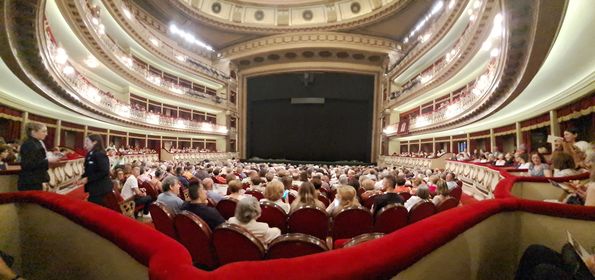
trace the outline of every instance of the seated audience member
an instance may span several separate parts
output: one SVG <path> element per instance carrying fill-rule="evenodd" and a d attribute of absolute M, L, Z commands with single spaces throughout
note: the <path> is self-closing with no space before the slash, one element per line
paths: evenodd
<path fill-rule="evenodd" d="M 190 202 L 186 202 L 182 205 L 181 210 L 189 211 L 195 214 L 203 220 L 208 224 L 211 230 L 213 230 L 219 225 L 226 221 L 221 215 L 215 208 L 207 206 L 207 192 L 202 184 L 201 184 L 196 180 L 190 183 L 188 190 L 191 201 Z"/>
<path fill-rule="evenodd" d="M 564 177 L 571 176 L 579 174 L 578 173 L 575 168 L 576 168 L 575 163 L 573 157 L 569 154 L 565 152 L 555 152 L 552 157 L 552 163 L 554 170 L 553 177 Z"/>
<path fill-rule="evenodd" d="M 335 199 L 326 209 L 327 213 L 333 216 L 337 214 L 345 208 L 352 206 L 359 206 L 360 204 L 356 197 L 356 192 L 354 188 L 350 186 L 344 185 L 337 188 L 337 193 Z"/>
<path fill-rule="evenodd" d="M 456 180 L 455 174 L 451 172 L 448 172 L 445 177 L 446 183 L 448 187 L 449 191 L 459 186 Z"/>
<path fill-rule="evenodd" d="M 397 203 L 404 204 L 403 198 L 399 194 L 395 192 L 395 188 L 397 183 L 397 179 L 394 175 L 389 175 L 384 177 L 384 184 L 383 189 L 385 193 L 376 197 L 374 201 L 373 209 L 374 217 L 378 211 L 387 205 L 393 203 Z"/>
<path fill-rule="evenodd" d="M 528 172 L 529 176 L 551 177 L 552 173 L 548 164 L 547 164 L 545 159 L 543 155 L 539 153 L 535 152 L 531 154 L 531 162 L 528 168 Z"/>
<path fill-rule="evenodd" d="M 290 205 L 282 200 L 284 192 L 284 187 L 283 183 L 277 180 L 273 180 L 268 183 L 265 189 L 264 198 L 260 201 L 268 201 L 274 203 L 278 205 L 288 214 L 290 210 Z"/>
<path fill-rule="evenodd" d="M 151 180 L 151 176 L 150 175 L 147 171 L 144 166 L 140 166 L 140 174 L 137 179 L 138 179 L 139 185 L 145 182 L 149 182 Z"/>
<path fill-rule="evenodd" d="M 510 166 L 514 165 L 514 155 L 511 153 L 506 153 L 505 155 L 505 159 L 506 163 L 505 166 Z"/>
<path fill-rule="evenodd" d="M 254 172 L 255 173 L 251 173 L 250 179 L 249 181 L 249 185 L 248 189 L 257 191 L 264 192 L 265 188 L 266 187 L 262 184 L 262 180 L 258 173 Z"/>
<path fill-rule="evenodd" d="M 153 176 L 149 182 L 150 185 L 158 192 L 162 192 L 162 184 L 161 179 L 162 181 L 163 172 L 161 169 L 157 169 L 156 171 L 155 169 L 155 176 Z"/>
<path fill-rule="evenodd" d="M 370 199 L 369 198 L 369 197 L 376 194 L 380 194 L 381 192 L 375 189 L 375 182 L 372 180 L 368 179 L 364 179 L 361 184 L 360 187 L 364 189 L 365 191 L 361 194 L 361 198 L 364 200 Z"/>
<path fill-rule="evenodd" d="M 267 223 L 261 222 L 257 222 L 256 220 L 261 214 L 261 209 L 258 201 L 253 196 L 247 196 L 239 201 L 236 208 L 234 217 L 229 218 L 228 222 L 234 224 L 240 225 L 250 232 L 264 244 L 266 245 L 281 234 L 280 229 L 274 227 L 270 228 Z"/>
<path fill-rule="evenodd" d="M 235 169 L 234 175 L 236 175 L 240 180 L 245 178 L 246 176 L 244 172 L 243 171 L 243 167 L 241 166 L 237 166 Z"/>
<path fill-rule="evenodd" d="M 411 211 L 411 208 L 418 203 L 424 201 L 429 201 L 430 197 L 430 193 L 428 187 L 426 186 L 420 186 L 417 191 L 415 195 L 411 197 L 406 201 L 404 205 L 407 209 L 409 211 Z"/>
<path fill-rule="evenodd" d="M 230 194 L 224 197 L 229 198 L 234 198 L 232 199 L 240 200 L 244 198 L 245 197 L 242 193 L 243 188 L 242 187 L 242 183 L 238 180 L 234 180 L 228 183 L 228 190 Z"/>
<path fill-rule="evenodd" d="M 3 145 L 1 146 L 0 147 L 0 170 L 6 170 L 8 165 L 7 164 L 7 159 L 10 153 L 10 147 L 6 146 L 7 145 Z"/>
<path fill-rule="evenodd" d="M 436 175 L 431 175 L 429 181 L 427 185 L 430 192 L 431 193 L 435 193 L 437 188 L 437 185 L 436 185 L 439 179 L 440 178 Z"/>
<path fill-rule="evenodd" d="M 291 176 L 284 176 L 282 177 L 281 178 L 281 182 L 283 183 L 285 191 L 286 190 L 287 190 L 296 197 L 298 196 L 298 191 L 295 190 L 291 188 L 293 185 L 293 180 Z"/>
<path fill-rule="evenodd" d="M 437 183 L 437 195 L 433 197 L 432 202 L 436 205 L 440 204 L 443 201 L 450 197 L 450 191 L 447 184 L 445 180 L 439 180 Z"/>
<path fill-rule="evenodd" d="M 175 169 L 175 175 L 178 179 L 179 183 L 184 187 L 186 188 L 189 186 L 189 182 L 187 178 L 183 176 L 183 167 L 180 166 Z"/>
<path fill-rule="evenodd" d="M 122 188 L 121 195 L 124 200 L 134 200 L 136 205 L 144 205 L 143 211 L 143 215 L 147 217 L 149 216 L 149 206 L 152 202 L 152 198 L 146 194 L 146 190 L 143 188 L 139 188 L 139 183 L 136 177 L 140 175 L 140 166 L 136 166 L 131 168 L 126 168 L 126 171 L 130 172 Z"/>
<path fill-rule="evenodd" d="M 572 181 L 566 184 L 569 186 L 570 192 L 567 196 L 566 193 L 559 199 L 563 203 L 588 206 L 595 206 L 595 167 L 592 167 L 589 180 L 585 182 L 576 181 Z"/>
<path fill-rule="evenodd" d="M 316 192 L 314 186 L 309 182 L 303 182 L 300 187 L 298 191 L 298 196 L 291 205 L 291 212 L 296 211 L 299 207 L 308 205 L 309 206 L 316 206 L 325 209 L 325 205 L 319 200 L 317 198 Z"/>
<path fill-rule="evenodd" d="M 494 164 L 496 166 L 506 166 L 507 161 L 506 163 L 505 155 L 501 153 L 499 155 L 498 153 L 497 159 Z"/>
<path fill-rule="evenodd" d="M 517 169 L 528 169 L 532 163 L 528 162 L 528 157 L 526 153 L 524 153 L 515 156 L 515 160 L 517 167 Z"/>
<path fill-rule="evenodd" d="M 210 178 L 204 178 L 206 179 L 202 180 L 202 184 L 204 187 L 207 193 L 207 198 L 212 199 L 214 203 L 218 203 L 224 196 L 218 192 L 213 189 L 214 187 L 214 183 L 212 179 Z"/>
<path fill-rule="evenodd" d="M 568 143 L 572 145 L 583 153 L 588 155 L 591 151 L 592 149 L 591 144 L 585 141 L 577 141 L 578 135 L 578 129 L 574 128 L 569 128 L 564 130 L 563 135 L 564 142 Z"/>
<path fill-rule="evenodd" d="M 593 279 L 595 274 L 595 255 L 590 255 L 585 262 L 577 255 L 574 248 L 568 242 L 562 247 L 561 254 L 545 246 L 537 244 L 530 245 L 524 252 L 519 263 L 516 273 L 515 280 L 556 280 L 589 279 Z"/>
<path fill-rule="evenodd" d="M 406 186 L 406 181 L 404 177 L 402 176 L 398 176 L 397 179 L 397 185 L 395 189 L 395 192 L 399 193 L 404 192 L 410 193 L 411 191 L 411 187 L 407 185 Z"/>
<path fill-rule="evenodd" d="M 226 184 L 227 182 L 226 178 L 225 177 L 220 175 L 221 172 L 219 168 L 215 168 L 213 171 L 213 175 L 212 178 L 214 182 L 214 183 L 221 184 Z"/>
<path fill-rule="evenodd" d="M 158 195 L 157 202 L 164 203 L 170 212 L 170 213 L 175 214 L 179 213 L 182 206 L 184 202 L 179 196 L 180 188 L 180 183 L 177 177 L 171 176 L 164 179 L 162 186 L 164 192 Z"/>

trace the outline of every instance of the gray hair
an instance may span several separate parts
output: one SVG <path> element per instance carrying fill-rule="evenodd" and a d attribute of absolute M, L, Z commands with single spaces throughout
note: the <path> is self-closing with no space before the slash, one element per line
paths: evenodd
<path fill-rule="evenodd" d="M 173 185 L 178 184 L 179 181 L 177 177 L 175 176 L 168 176 L 163 180 L 162 185 L 163 191 L 166 192 L 170 190 Z"/>
<path fill-rule="evenodd" d="M 210 190 L 214 189 L 213 188 L 214 182 L 211 178 L 206 178 L 202 180 L 202 183 L 205 187 L 205 189 Z"/>
<path fill-rule="evenodd" d="M 348 179 L 347 175 L 343 174 L 339 176 L 339 183 L 342 185 L 347 185 L 348 181 Z"/>
<path fill-rule="evenodd" d="M 261 213 L 261 209 L 258 201 L 255 197 L 251 196 L 247 196 L 239 201 L 236 207 L 235 212 L 235 217 L 240 223 L 245 224 L 259 217 Z"/>

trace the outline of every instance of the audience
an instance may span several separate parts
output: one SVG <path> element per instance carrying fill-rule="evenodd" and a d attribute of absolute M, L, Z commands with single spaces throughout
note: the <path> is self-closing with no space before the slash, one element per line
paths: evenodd
<path fill-rule="evenodd" d="M 146 194 L 146 190 L 143 188 L 139 188 L 139 185 L 137 177 L 140 176 L 140 167 L 138 166 L 133 167 L 130 165 L 126 165 L 124 170 L 125 176 L 127 176 L 126 180 L 122 188 L 121 195 L 124 200 L 134 200 L 136 205 L 144 205 L 143 211 L 143 215 L 148 218 L 149 217 L 149 206 L 152 202 L 152 198 Z"/>
<path fill-rule="evenodd" d="M 277 180 L 273 180 L 267 184 L 264 193 L 264 198 L 260 201 L 268 201 L 276 204 L 280 206 L 286 213 L 290 213 L 290 205 L 282 200 L 283 195 L 285 191 L 283 183 Z"/>
<path fill-rule="evenodd" d="M 213 190 L 214 186 L 214 181 L 210 178 L 206 178 L 202 180 L 202 184 L 206 190 L 208 199 L 211 199 L 215 204 L 219 202 L 220 200 L 224 198 L 224 196 L 217 191 Z"/>
<path fill-rule="evenodd" d="M 225 196 L 225 198 L 231 198 L 236 200 L 240 200 L 244 198 L 245 197 L 242 193 L 243 189 L 242 187 L 242 183 L 238 180 L 234 180 L 230 182 L 229 181 L 228 188 L 229 195 Z"/>
<path fill-rule="evenodd" d="M 250 232 L 264 244 L 266 245 L 281 234 L 280 229 L 274 227 L 270 228 L 267 223 L 257 222 L 256 220 L 261 214 L 261 208 L 257 199 L 252 196 L 247 196 L 239 201 L 237 204 L 234 217 L 229 218 L 228 223 L 236 224 L 243 227 Z"/>
<path fill-rule="evenodd" d="M 298 196 L 291 205 L 291 212 L 292 212 L 303 206 L 312 206 L 319 207 L 325 209 L 325 205 L 319 200 L 317 198 L 316 192 L 314 186 L 309 182 L 303 182 L 300 187 L 298 191 Z"/>
<path fill-rule="evenodd" d="M 571 176 L 579 174 L 576 169 L 575 162 L 572 156 L 568 153 L 562 151 L 560 152 L 555 152 L 552 157 L 552 164 L 554 169 L 553 176 L 556 177 L 564 177 Z"/>
<path fill-rule="evenodd" d="M 399 194 L 395 192 L 395 188 L 397 183 L 397 179 L 394 175 L 389 175 L 384 177 L 384 183 L 383 190 L 385 193 L 376 197 L 374 201 L 373 212 L 375 216 L 378 211 L 389 204 L 396 203 L 403 204 L 403 198 Z"/>
<path fill-rule="evenodd" d="M 438 205 L 443 201 L 450 197 L 450 191 L 447 184 L 445 180 L 439 180 L 436 185 L 437 185 L 437 195 L 432 198 L 432 202 L 436 205 Z"/>
<path fill-rule="evenodd" d="M 210 229 L 213 230 L 219 225 L 225 222 L 225 219 L 221 215 L 215 208 L 207 206 L 208 201 L 207 198 L 207 192 L 202 184 L 199 183 L 198 180 L 193 180 L 189 185 L 188 191 L 189 191 L 190 202 L 186 202 L 182 205 L 181 210 L 185 210 L 194 213 L 208 224 Z"/>
<path fill-rule="evenodd" d="M 184 202 L 179 196 L 180 190 L 180 183 L 177 177 L 171 176 L 164 179 L 162 186 L 164 192 L 158 195 L 157 202 L 163 203 L 168 209 L 170 213 L 175 214 L 179 213 L 182 206 Z"/>
<path fill-rule="evenodd" d="M 361 206 L 357 199 L 355 189 L 350 186 L 344 185 L 337 188 L 337 193 L 335 199 L 326 209 L 327 213 L 333 216 L 337 214 L 342 210 L 348 207 L 355 206 Z"/>
<path fill-rule="evenodd" d="M 539 153 L 535 152 L 531 154 L 531 162 L 528 167 L 528 172 L 529 176 L 550 177 L 552 176 L 552 173 L 548 164 L 547 164 L 545 159 L 543 155 Z"/>
<path fill-rule="evenodd" d="M 411 211 L 412 207 L 417 204 L 421 202 L 428 201 L 430 201 L 430 194 L 429 190 L 427 186 L 420 186 L 417 190 L 416 195 L 411 196 L 404 204 L 405 208 L 409 211 Z"/>

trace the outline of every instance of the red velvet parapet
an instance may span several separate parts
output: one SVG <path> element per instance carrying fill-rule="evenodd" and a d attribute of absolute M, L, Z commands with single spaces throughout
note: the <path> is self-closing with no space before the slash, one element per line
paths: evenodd
<path fill-rule="evenodd" d="M 504 173 L 505 179 L 498 184 L 496 191 L 497 199 L 483 201 L 442 212 L 378 239 L 355 246 L 297 258 L 232 263 L 210 272 L 197 269 L 192 264 L 190 255 L 180 244 L 162 234 L 110 210 L 64 196 L 43 192 L 0 193 L 0 203 L 35 203 L 54 211 L 109 240 L 127 252 L 141 263 L 148 266 L 151 279 L 268 279 L 367 279 L 388 278 L 405 269 L 433 251 L 455 238 L 461 233 L 493 215 L 506 211 L 522 211 L 565 218 L 587 220 L 595 220 L 595 207 L 588 207 L 565 205 L 520 199 L 510 196 L 510 190 L 517 181 L 546 180 L 523 177 L 517 177 Z"/>

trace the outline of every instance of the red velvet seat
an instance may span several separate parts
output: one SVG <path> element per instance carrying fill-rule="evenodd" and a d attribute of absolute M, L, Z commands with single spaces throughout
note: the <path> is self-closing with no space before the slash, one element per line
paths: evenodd
<path fill-rule="evenodd" d="M 136 213 L 144 208 L 144 205 L 135 205 L 134 201 L 132 200 L 125 201 L 117 190 L 113 188 L 112 192 L 106 194 L 103 198 L 103 202 L 106 207 L 124 215 L 133 218 L 135 217 Z"/>
<path fill-rule="evenodd" d="M 113 191 L 107 194 L 103 197 L 103 202 L 105 207 L 115 211 L 119 213 L 121 213 L 120 202 L 121 198 L 117 192 L 118 191 L 112 190 Z"/>
<path fill-rule="evenodd" d="M 412 196 L 411 193 L 407 192 L 399 192 L 401 193 L 397 193 L 403 198 L 403 201 L 406 201 Z"/>
<path fill-rule="evenodd" d="M 430 201 L 422 201 L 413 206 L 409 212 L 409 216 L 408 223 L 410 224 L 426 218 L 431 216 L 436 213 L 436 208 L 432 202 Z"/>
<path fill-rule="evenodd" d="M 296 198 L 296 196 L 294 194 L 290 193 L 288 193 L 288 197 L 287 199 L 289 204 L 291 204 Z"/>
<path fill-rule="evenodd" d="M 313 206 L 302 206 L 289 215 L 287 224 L 288 226 L 288 232 L 293 233 L 302 233 L 314 236 L 320 239 L 325 240 L 328 235 L 329 227 L 329 218 L 327 213 L 324 209 Z"/>
<path fill-rule="evenodd" d="M 363 206 L 369 209 L 372 209 L 375 199 L 379 194 L 374 194 L 370 196 L 367 199 L 363 200 Z"/>
<path fill-rule="evenodd" d="M 441 212 L 449 209 L 457 207 L 459 204 L 459 200 L 453 197 L 448 197 L 448 198 L 444 200 L 437 205 L 436 206 L 436 210 L 437 212 Z"/>
<path fill-rule="evenodd" d="M 245 195 L 250 195 L 254 197 L 258 200 L 260 200 L 264 198 L 264 196 L 262 192 L 255 190 L 247 190 L 245 193 Z"/>
<path fill-rule="evenodd" d="M 331 234 L 334 240 L 354 237 L 358 235 L 371 232 L 373 227 L 373 220 L 372 213 L 367 209 L 361 206 L 352 206 L 343 209 L 333 217 L 333 221 L 332 225 Z"/>
<path fill-rule="evenodd" d="M 292 190 L 298 191 L 299 190 L 299 186 L 293 185 L 291 187 Z"/>
<path fill-rule="evenodd" d="M 285 211 L 278 204 L 268 201 L 261 201 L 260 206 L 262 211 L 261 216 L 256 221 L 267 223 L 270 227 L 276 227 L 280 229 L 283 233 L 287 232 L 287 215 Z"/>
<path fill-rule="evenodd" d="M 380 233 L 368 233 L 366 234 L 358 235 L 347 242 L 341 247 L 346 248 L 358 245 L 363 243 L 369 241 L 383 237 L 386 234 Z"/>
<path fill-rule="evenodd" d="M 216 206 L 216 208 L 218 211 L 223 217 L 226 220 L 235 215 L 235 209 L 238 201 L 236 199 L 230 198 L 224 198 L 218 202 Z"/>
<path fill-rule="evenodd" d="M 318 201 L 319 200 L 326 206 L 324 207 L 328 207 L 330 205 L 330 201 L 329 200 L 325 195 L 321 193 L 318 197 Z"/>
<path fill-rule="evenodd" d="M 456 187 L 450 191 L 450 196 L 454 197 L 457 201 L 460 201 L 462 193 L 462 187 L 458 186 L 460 187 Z"/>
<path fill-rule="evenodd" d="M 207 206 L 211 207 L 215 207 L 217 203 L 211 198 L 207 198 Z"/>
<path fill-rule="evenodd" d="M 263 244 L 247 230 L 240 226 L 228 223 L 224 223 L 214 230 L 212 238 L 212 243 L 220 264 L 222 265 L 234 262 L 243 261 L 260 260 L 264 258 L 265 248 Z"/>
<path fill-rule="evenodd" d="M 309 235 L 298 233 L 291 233 L 282 235 L 274 239 L 269 245 L 266 255 L 267 259 L 290 258 L 319 253 L 329 250 L 328 249 L 327 245 L 321 240 L 315 237 Z"/>
<path fill-rule="evenodd" d="M 190 253 L 194 264 L 201 268 L 212 269 L 217 266 L 217 260 L 211 242 L 212 233 L 207 223 L 195 214 L 184 210 L 183 212 L 175 216 L 174 223 L 179 239 L 180 243 L 182 243 Z"/>
<path fill-rule="evenodd" d="M 384 207 L 377 212 L 375 219 L 374 227 L 373 231 L 387 234 L 392 232 L 405 226 L 408 224 L 408 211 L 404 206 L 400 204 L 394 203 L 395 204 L 390 204 Z"/>
<path fill-rule="evenodd" d="M 150 183 L 145 181 L 141 184 L 141 188 L 145 188 L 146 190 L 146 194 L 150 196 L 151 196 L 152 200 L 155 201 L 157 200 L 158 193 L 156 189 L 154 189 L 152 185 Z"/>
<path fill-rule="evenodd" d="M 172 238 L 177 239 L 177 235 L 174 227 L 173 218 L 174 214 L 170 213 L 165 204 L 160 202 L 156 202 L 150 205 L 149 209 L 155 228 L 159 231 L 171 237 Z"/>

